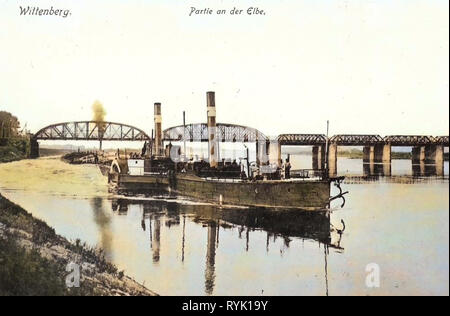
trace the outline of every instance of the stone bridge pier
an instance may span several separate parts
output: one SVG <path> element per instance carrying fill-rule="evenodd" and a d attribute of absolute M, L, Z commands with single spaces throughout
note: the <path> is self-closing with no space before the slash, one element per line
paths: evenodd
<path fill-rule="evenodd" d="M 391 145 L 389 144 L 375 144 L 377 145 L 364 146 L 363 149 L 363 162 L 366 163 L 383 163 L 390 164 L 391 162 Z"/>
<path fill-rule="evenodd" d="M 39 144 L 36 138 L 32 137 L 30 139 L 30 158 L 35 159 L 35 158 L 39 158 Z"/>
<path fill-rule="evenodd" d="M 365 173 L 372 175 L 379 175 L 383 174 L 387 176 L 391 176 L 391 144 L 386 144 L 383 143 L 379 144 L 367 145 L 363 147 L 363 163 L 367 165 L 364 170 Z M 337 161 L 338 143 L 331 142 L 329 145 L 328 156 L 328 164 L 329 176 L 333 177 L 337 175 Z M 376 167 L 375 164 L 383 164 L 383 166 Z M 356 142 L 355 144 L 350 144 L 353 146 L 359 146 Z M 314 154 L 314 148 L 313 151 Z"/>
<path fill-rule="evenodd" d="M 281 151 L 281 143 L 277 141 L 271 141 L 266 145 L 268 145 L 269 159 L 270 164 L 277 164 L 280 168 L 282 164 Z"/>
<path fill-rule="evenodd" d="M 329 144 L 328 153 L 328 158 L 327 156 L 328 162 L 328 166 L 329 176 L 331 177 L 335 177 L 337 174 L 337 151 L 338 147 L 337 143 L 331 143 Z"/>
<path fill-rule="evenodd" d="M 425 163 L 440 165 L 444 163 L 444 146 L 440 145 L 428 145 L 426 146 L 425 147 Z"/>
<path fill-rule="evenodd" d="M 412 163 L 415 164 L 420 164 L 420 162 L 424 162 L 425 160 L 425 146 L 415 146 L 413 147 L 412 148 Z"/>
<path fill-rule="evenodd" d="M 412 149 L 412 160 L 413 164 L 419 164 L 424 161 L 426 164 L 433 164 L 440 165 L 444 163 L 444 145 L 426 145 L 424 146 L 414 146 Z"/>
<path fill-rule="evenodd" d="M 270 151 L 270 146 L 271 142 L 268 140 L 263 140 L 257 139 L 255 144 L 256 148 L 256 162 L 258 166 L 263 165 L 268 165 L 270 162 L 270 155 L 269 157 Z"/>
<path fill-rule="evenodd" d="M 312 168 L 315 170 L 324 169 L 325 167 L 325 145 L 319 145 L 317 146 L 313 146 L 312 149 Z"/>

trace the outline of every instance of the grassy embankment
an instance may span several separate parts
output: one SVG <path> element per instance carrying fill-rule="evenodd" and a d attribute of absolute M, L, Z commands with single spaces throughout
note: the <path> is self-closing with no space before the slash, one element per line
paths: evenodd
<path fill-rule="evenodd" d="M 34 218 L 23 209 L 0 195 L 0 296 L 7 295 L 107 295 L 156 295 L 125 275 L 105 259 L 101 250 L 89 248 L 78 241 L 72 243 L 55 233 L 54 229 L 50 227 L 44 222 Z M 68 288 L 65 283 L 66 278 L 69 273 L 66 269 L 67 265 L 72 262 L 77 264 L 81 267 L 81 280 L 79 288 Z"/>

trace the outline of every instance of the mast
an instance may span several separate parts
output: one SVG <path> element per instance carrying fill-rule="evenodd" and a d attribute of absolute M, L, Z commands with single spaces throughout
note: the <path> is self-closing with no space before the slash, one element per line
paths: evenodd
<path fill-rule="evenodd" d="M 326 162 L 325 171 L 325 177 L 328 178 L 329 172 L 329 154 L 328 156 L 329 148 L 329 120 L 327 120 L 327 127 L 326 138 L 325 155 L 325 164 Z"/>
<path fill-rule="evenodd" d="M 184 151 L 183 151 L 185 159 L 186 159 L 186 130 L 185 112 L 186 111 L 183 111 L 183 139 L 184 147 Z"/>

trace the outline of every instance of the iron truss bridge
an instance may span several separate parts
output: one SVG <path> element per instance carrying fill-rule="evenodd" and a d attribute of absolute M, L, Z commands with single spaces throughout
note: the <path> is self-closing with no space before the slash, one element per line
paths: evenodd
<path fill-rule="evenodd" d="M 277 137 L 278 144 L 279 143 L 282 145 L 313 145 L 311 146 L 317 145 L 326 144 L 327 140 L 326 136 L 322 134 L 282 134 Z"/>
<path fill-rule="evenodd" d="M 449 147 L 449 136 L 438 136 L 434 138 L 435 142 L 435 144 L 443 145 L 444 146 Z"/>
<path fill-rule="evenodd" d="M 256 129 L 238 125 L 217 123 L 216 126 L 217 139 L 222 142 L 261 142 L 270 140 L 265 135 Z M 208 127 L 206 123 L 197 123 L 195 124 L 189 124 L 172 127 L 163 131 L 163 141 L 178 141 L 201 142 L 208 142 Z"/>
<path fill-rule="evenodd" d="M 69 122 L 50 125 L 38 131 L 34 136 L 35 139 L 40 140 L 94 140 L 117 141 L 151 141 L 151 138 L 142 130 L 129 125 L 119 123 L 90 121 L 81 121 L 79 122 Z"/>
<path fill-rule="evenodd" d="M 342 135 L 336 135 L 330 138 L 330 142 L 338 145 L 349 146 L 362 146 L 369 145 L 382 144 L 384 143 L 384 139 L 379 135 L 348 135 L 344 134 Z"/>
<path fill-rule="evenodd" d="M 393 135 L 382 137 L 378 135 L 336 135 L 330 138 L 330 142 L 340 145 L 347 146 L 361 146 L 374 145 L 389 144 L 392 146 L 414 146 L 437 145 L 449 146 L 449 136 L 441 136 L 437 137 L 420 135 Z"/>
<path fill-rule="evenodd" d="M 388 136 L 384 137 L 385 144 L 386 143 L 390 144 L 393 146 L 412 146 L 429 145 L 436 144 L 436 140 L 433 136 L 411 135 L 390 135 L 392 136 Z"/>

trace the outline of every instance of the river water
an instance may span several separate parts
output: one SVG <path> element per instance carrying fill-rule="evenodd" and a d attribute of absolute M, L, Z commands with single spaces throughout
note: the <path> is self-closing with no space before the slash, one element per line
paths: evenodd
<path fill-rule="evenodd" d="M 411 162 L 406 160 L 393 160 L 392 177 L 368 178 L 361 160 L 355 159 L 338 159 L 338 174 L 361 175 L 350 179 L 342 187 L 349 192 L 345 206 L 340 210 L 338 201 L 333 205 L 330 219 L 326 214 L 293 212 L 278 213 L 249 209 L 219 209 L 213 206 L 185 200 L 170 200 L 135 197 L 115 196 L 108 193 L 107 181 L 95 166 L 89 165 L 80 166 L 64 164 L 57 157 L 0 164 L 0 193 L 54 227 L 57 233 L 73 240 L 79 239 L 89 245 L 102 247 L 111 261 L 133 278 L 162 295 L 419 295 L 449 295 L 449 186 L 447 161 L 444 170 L 446 177 L 424 176 L 416 177 L 418 172 L 430 169 L 411 166 Z M 366 267 L 375 263 L 379 269 L 380 287 L 368 287 Z M 294 167 L 304 161 L 311 161 L 311 156 L 292 157 Z M 341 235 L 336 229 L 343 229 L 342 219 L 346 228 Z"/>

